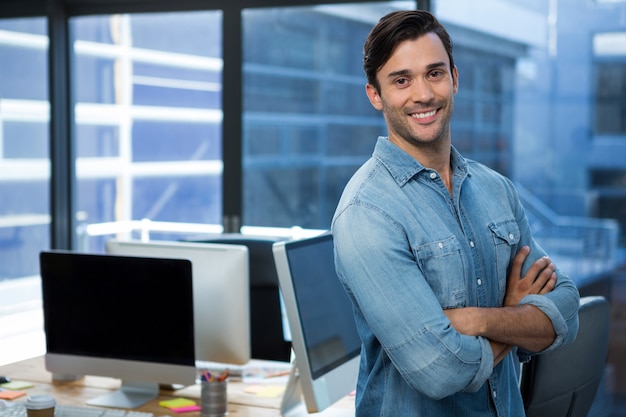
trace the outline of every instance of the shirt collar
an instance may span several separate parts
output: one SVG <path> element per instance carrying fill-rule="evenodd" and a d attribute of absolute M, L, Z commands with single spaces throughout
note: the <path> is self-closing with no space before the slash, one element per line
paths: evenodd
<path fill-rule="evenodd" d="M 402 186 L 418 173 L 427 169 L 414 158 L 394 144 L 388 140 L 388 137 L 382 136 L 378 138 L 373 154 L 373 157 L 380 161 L 386 168 L 399 186 Z M 466 159 L 451 145 L 451 162 L 455 175 L 459 174 L 464 176 L 469 174 L 468 165 Z"/>

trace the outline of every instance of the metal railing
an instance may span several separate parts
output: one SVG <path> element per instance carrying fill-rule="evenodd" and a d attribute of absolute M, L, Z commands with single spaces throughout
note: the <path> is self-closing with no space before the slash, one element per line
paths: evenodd
<path fill-rule="evenodd" d="M 520 198 L 525 209 L 534 237 L 555 262 L 558 267 L 564 271 L 579 285 L 602 276 L 614 270 L 618 263 L 619 257 L 619 224 L 617 220 L 567 216 L 558 215 L 533 194 L 520 185 L 516 184 Z"/>
<path fill-rule="evenodd" d="M 154 233 L 166 233 L 170 235 L 179 235 L 183 238 L 188 238 L 195 235 L 199 236 L 214 235 L 223 233 L 223 226 L 215 224 L 189 223 L 154 221 L 147 219 L 137 220 L 86 224 L 79 227 L 78 234 L 79 250 L 86 251 L 89 247 L 89 238 L 100 236 L 114 236 L 120 239 L 138 239 L 144 241 L 150 241 Z M 243 235 L 254 236 L 269 236 L 290 239 L 297 239 L 314 236 L 325 232 L 325 230 L 315 229 L 305 229 L 296 226 L 289 228 L 244 226 L 240 229 Z"/>

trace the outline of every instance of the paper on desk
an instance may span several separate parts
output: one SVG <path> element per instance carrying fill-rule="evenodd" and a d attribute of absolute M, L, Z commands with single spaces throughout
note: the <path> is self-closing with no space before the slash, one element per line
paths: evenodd
<path fill-rule="evenodd" d="M 4 391 L 0 391 L 0 399 L 10 400 L 26 395 L 26 391 L 6 390 L 2 390 Z"/>
<path fill-rule="evenodd" d="M 12 390 L 21 390 L 34 387 L 34 384 L 30 382 L 13 380 L 15 381 L 13 381 L 9 382 L 1 384 L 0 383 L 0 388 L 1 388 Z"/>
<path fill-rule="evenodd" d="M 192 400 L 183 398 L 177 398 L 172 400 L 160 401 L 159 404 L 161 406 L 170 409 L 174 409 L 196 405 L 196 402 Z"/>
<path fill-rule="evenodd" d="M 189 405 L 191 406 L 187 406 L 176 408 L 171 408 L 171 410 L 177 413 L 182 413 L 194 411 L 200 411 L 201 409 L 201 407 L 197 405 Z"/>
<path fill-rule="evenodd" d="M 273 385 L 252 385 L 245 388 L 244 391 L 245 393 L 254 394 L 259 397 L 269 398 L 273 398 L 281 396 L 285 390 L 285 386 Z"/>

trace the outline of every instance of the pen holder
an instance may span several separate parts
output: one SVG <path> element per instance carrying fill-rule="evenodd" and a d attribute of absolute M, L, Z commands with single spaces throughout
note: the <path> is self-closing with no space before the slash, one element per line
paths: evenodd
<path fill-rule="evenodd" d="M 219 417 L 227 415 L 227 380 L 220 381 L 201 381 L 201 417 Z"/>

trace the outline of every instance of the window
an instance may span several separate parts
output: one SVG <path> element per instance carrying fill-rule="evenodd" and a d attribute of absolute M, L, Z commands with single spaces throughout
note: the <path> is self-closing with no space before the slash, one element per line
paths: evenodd
<path fill-rule="evenodd" d="M 626 135 L 626 62 L 601 62 L 596 64 L 596 89 L 597 93 L 596 114 L 596 122 L 595 129 L 597 134 L 617 134 Z"/>
<path fill-rule="evenodd" d="M 366 81 L 362 66 L 362 45 L 369 31 L 378 18 L 395 8 L 414 8 L 413 2 L 397 2 L 286 8 L 248 9 L 243 11 L 244 46 L 243 181 L 244 208 L 243 223 L 248 226 L 299 227 L 317 229 L 328 229 L 337 202 L 345 184 L 354 172 L 371 154 L 376 137 L 386 133 L 383 118 L 368 102 L 364 92 Z"/>
<path fill-rule="evenodd" d="M 79 236 L 82 250 L 103 251 L 103 243 L 116 229 L 113 224 L 143 219 L 157 221 L 220 224 L 222 203 L 221 72 L 221 12 L 217 11 L 107 15 L 76 17 L 70 20 L 74 45 L 73 89 L 76 99 L 76 160 L 78 207 L 77 217 L 83 224 L 78 233 L 88 234 L 90 224 L 112 223 L 111 228 L 103 230 L 100 237 Z"/>
<path fill-rule="evenodd" d="M 30 331 L 41 328 L 42 323 L 36 309 L 40 304 L 38 255 L 41 250 L 49 248 L 50 236 L 49 181 L 49 108 L 47 82 L 47 58 L 48 44 L 46 20 L 42 18 L 26 18 L 22 19 L 0 19 L 0 197 L 0 294 L 0 338 L 4 340 L 0 346 L 0 355 L 2 362 L 14 359 L 13 352 L 5 352 L 2 348 L 7 338 L 27 351 L 31 348 L 39 349 L 42 338 L 40 334 L 31 335 Z"/>

